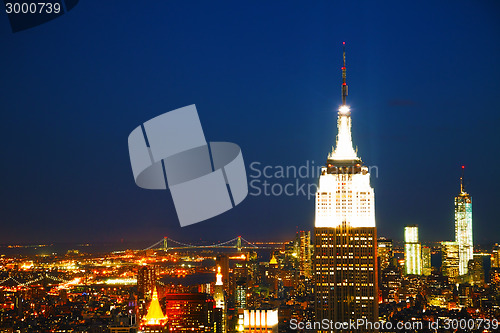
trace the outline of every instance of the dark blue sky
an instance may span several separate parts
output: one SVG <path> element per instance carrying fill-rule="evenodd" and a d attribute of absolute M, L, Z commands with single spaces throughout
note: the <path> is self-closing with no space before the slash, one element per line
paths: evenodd
<path fill-rule="evenodd" d="M 498 97 L 500 73 L 500 7 L 497 1 L 287 1 L 81 1 L 72 11 L 44 25 L 15 34 L 11 33 L 5 13 L 0 15 L 0 104 L 1 110 L 0 133 L 2 160 L 0 167 L 0 242 L 152 240 L 167 235 L 179 240 L 204 239 L 225 240 L 241 234 L 249 240 L 288 239 L 298 228 L 313 230 L 314 202 L 303 197 L 248 197 L 241 205 L 222 215 L 190 227 L 180 228 L 169 191 L 145 191 L 134 184 L 128 155 L 127 136 L 136 126 L 166 111 L 196 103 L 207 140 L 239 143 L 247 166 L 255 160 L 268 165 L 302 165 L 308 160 L 323 164 L 336 136 L 336 110 L 340 104 L 341 42 L 347 41 L 349 98 L 353 120 L 353 138 L 365 163 L 379 168 L 378 178 L 372 177 L 376 198 L 376 215 L 379 235 L 402 239 L 404 224 L 419 223 L 422 241 L 453 239 L 453 198 L 459 191 L 460 165 L 465 164 L 469 192 L 473 195 L 474 237 L 476 242 L 500 241 L 498 209 L 499 191 L 500 103 Z"/>

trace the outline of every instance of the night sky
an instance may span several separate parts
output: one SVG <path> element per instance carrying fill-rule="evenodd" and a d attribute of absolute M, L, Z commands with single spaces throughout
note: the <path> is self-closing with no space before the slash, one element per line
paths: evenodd
<path fill-rule="evenodd" d="M 12 34 L 5 13 L 0 14 L 0 140 L 1 144 L 0 187 L 0 243 L 83 242 L 154 240 L 167 236 L 180 240 L 227 240 L 239 235 L 249 240 L 289 240 L 298 229 L 314 229 L 314 200 L 301 196 L 248 196 L 244 202 L 221 216 L 181 229 L 169 191 L 151 191 L 138 188 L 133 181 L 127 146 L 128 134 L 138 125 L 162 113 L 195 103 L 208 141 L 232 141 L 241 147 L 249 176 L 256 174 L 247 167 L 256 160 L 264 165 L 300 166 L 311 160 L 321 166 L 335 141 L 337 109 L 341 101 L 342 40 L 347 42 L 348 104 L 352 107 L 353 139 L 365 164 L 378 167 L 378 178 L 372 175 L 379 235 L 401 240 L 405 224 L 419 224 L 421 241 L 453 240 L 454 234 L 453 197 L 458 194 L 461 165 L 466 167 L 467 191 L 472 195 L 474 242 L 500 242 L 500 221 L 498 210 L 500 195 L 500 133 L 500 7 L 497 1 L 241 1 L 81 1 L 73 10 L 52 21 L 25 31 Z M 317 177 L 311 177 L 306 183 L 317 183 Z"/>

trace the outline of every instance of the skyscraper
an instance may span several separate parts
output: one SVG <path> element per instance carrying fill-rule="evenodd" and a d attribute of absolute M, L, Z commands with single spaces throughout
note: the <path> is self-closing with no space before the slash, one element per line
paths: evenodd
<path fill-rule="evenodd" d="M 432 271 L 431 258 L 431 250 L 429 247 L 425 246 L 423 247 L 422 248 L 422 274 L 426 276 L 428 276 L 430 275 Z"/>
<path fill-rule="evenodd" d="M 214 294 L 215 308 L 220 309 L 221 315 L 221 328 L 223 333 L 227 332 L 226 325 L 226 305 L 224 291 L 223 280 L 223 276 L 221 272 L 221 267 L 217 266 L 216 282 L 214 289 Z"/>
<path fill-rule="evenodd" d="M 230 286 L 229 275 L 229 256 L 226 254 L 219 254 L 216 258 L 216 266 L 221 266 L 222 281 L 224 288 L 225 291 L 229 293 Z"/>
<path fill-rule="evenodd" d="M 377 252 L 380 270 L 381 271 L 387 268 L 391 264 L 393 255 L 393 243 L 391 239 L 387 239 L 382 237 L 377 240 L 378 251 Z"/>
<path fill-rule="evenodd" d="M 391 264 L 389 266 L 380 272 L 381 278 L 381 282 L 380 286 L 381 292 L 381 300 L 383 303 L 398 302 L 399 298 L 398 292 L 401 287 L 401 274 L 399 268 Z"/>
<path fill-rule="evenodd" d="M 342 104 L 339 109 L 337 121 L 338 132 L 336 146 L 328 156 L 326 166 L 322 168 L 316 195 L 315 212 L 314 272 L 315 276 L 315 320 L 320 321 L 324 319 L 342 322 L 364 318 L 372 322 L 378 320 L 377 269 L 376 247 L 377 243 L 374 208 L 374 192 L 370 184 L 370 174 L 353 148 L 351 133 L 351 112 L 346 104 L 347 88 L 346 80 L 345 49 L 344 45 L 342 74 L 343 78 L 342 89 Z"/>
<path fill-rule="evenodd" d="M 500 267 L 500 246 L 499 244 L 495 244 L 493 247 L 492 251 L 491 260 L 491 267 Z"/>
<path fill-rule="evenodd" d="M 441 244 L 442 268 L 442 274 L 448 277 L 450 283 L 457 283 L 457 278 L 459 274 L 459 248 L 458 243 L 454 242 L 450 242 L 442 241 Z"/>
<path fill-rule="evenodd" d="M 467 274 L 469 260 L 473 260 L 473 247 L 472 224 L 472 203 L 471 196 L 465 191 L 463 171 L 465 166 L 462 166 L 462 176 L 460 179 L 460 194 L 455 199 L 455 242 L 457 242 L 459 249 L 459 275 L 463 275 Z"/>
<path fill-rule="evenodd" d="M 469 280 L 471 284 L 480 286 L 484 285 L 485 281 L 484 267 L 483 262 L 483 255 L 481 254 L 475 254 L 472 259 L 468 264 L 468 270 Z"/>
<path fill-rule="evenodd" d="M 405 226 L 405 274 L 410 275 L 422 275 L 421 250 L 421 245 L 418 239 L 418 226 L 416 225 Z"/>
<path fill-rule="evenodd" d="M 300 275 L 303 275 L 309 278 L 311 277 L 312 271 L 311 252 L 310 231 L 301 231 L 297 233 L 298 243 L 298 253 L 299 267 Z"/>
<path fill-rule="evenodd" d="M 156 282 L 157 278 L 157 267 L 153 265 L 145 265 L 138 268 L 137 282 L 139 298 L 145 298 L 151 292 L 155 289 Z"/>

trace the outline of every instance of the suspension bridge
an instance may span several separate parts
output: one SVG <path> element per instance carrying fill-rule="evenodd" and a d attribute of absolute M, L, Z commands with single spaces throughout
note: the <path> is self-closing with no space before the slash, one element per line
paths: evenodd
<path fill-rule="evenodd" d="M 164 250 L 165 252 L 169 250 L 188 249 L 218 248 L 234 248 L 240 251 L 243 249 L 263 249 L 266 247 L 260 247 L 256 245 L 251 243 L 240 236 L 224 242 L 208 245 L 199 245 L 189 244 L 177 241 L 167 237 L 165 237 L 157 242 L 146 248 L 143 250 L 157 249 Z"/>
<path fill-rule="evenodd" d="M 50 274 L 45 273 L 38 276 L 38 277 L 28 281 L 22 282 L 11 276 L 8 277 L 0 281 L 0 287 L 7 286 L 16 286 L 25 287 L 31 285 L 42 285 L 43 282 L 50 283 L 54 284 L 68 283 L 72 281 L 70 280 L 62 279 L 62 278 L 50 275 Z"/>

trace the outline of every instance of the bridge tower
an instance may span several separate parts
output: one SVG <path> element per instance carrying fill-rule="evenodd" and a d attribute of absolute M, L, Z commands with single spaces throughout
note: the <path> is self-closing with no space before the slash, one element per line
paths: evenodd
<path fill-rule="evenodd" d="M 167 252 L 168 247 L 167 244 L 167 237 L 164 237 L 163 242 L 163 248 L 164 252 Z"/>
<path fill-rule="evenodd" d="M 241 251 L 242 247 L 241 240 L 241 236 L 238 236 L 236 247 L 238 251 Z"/>

